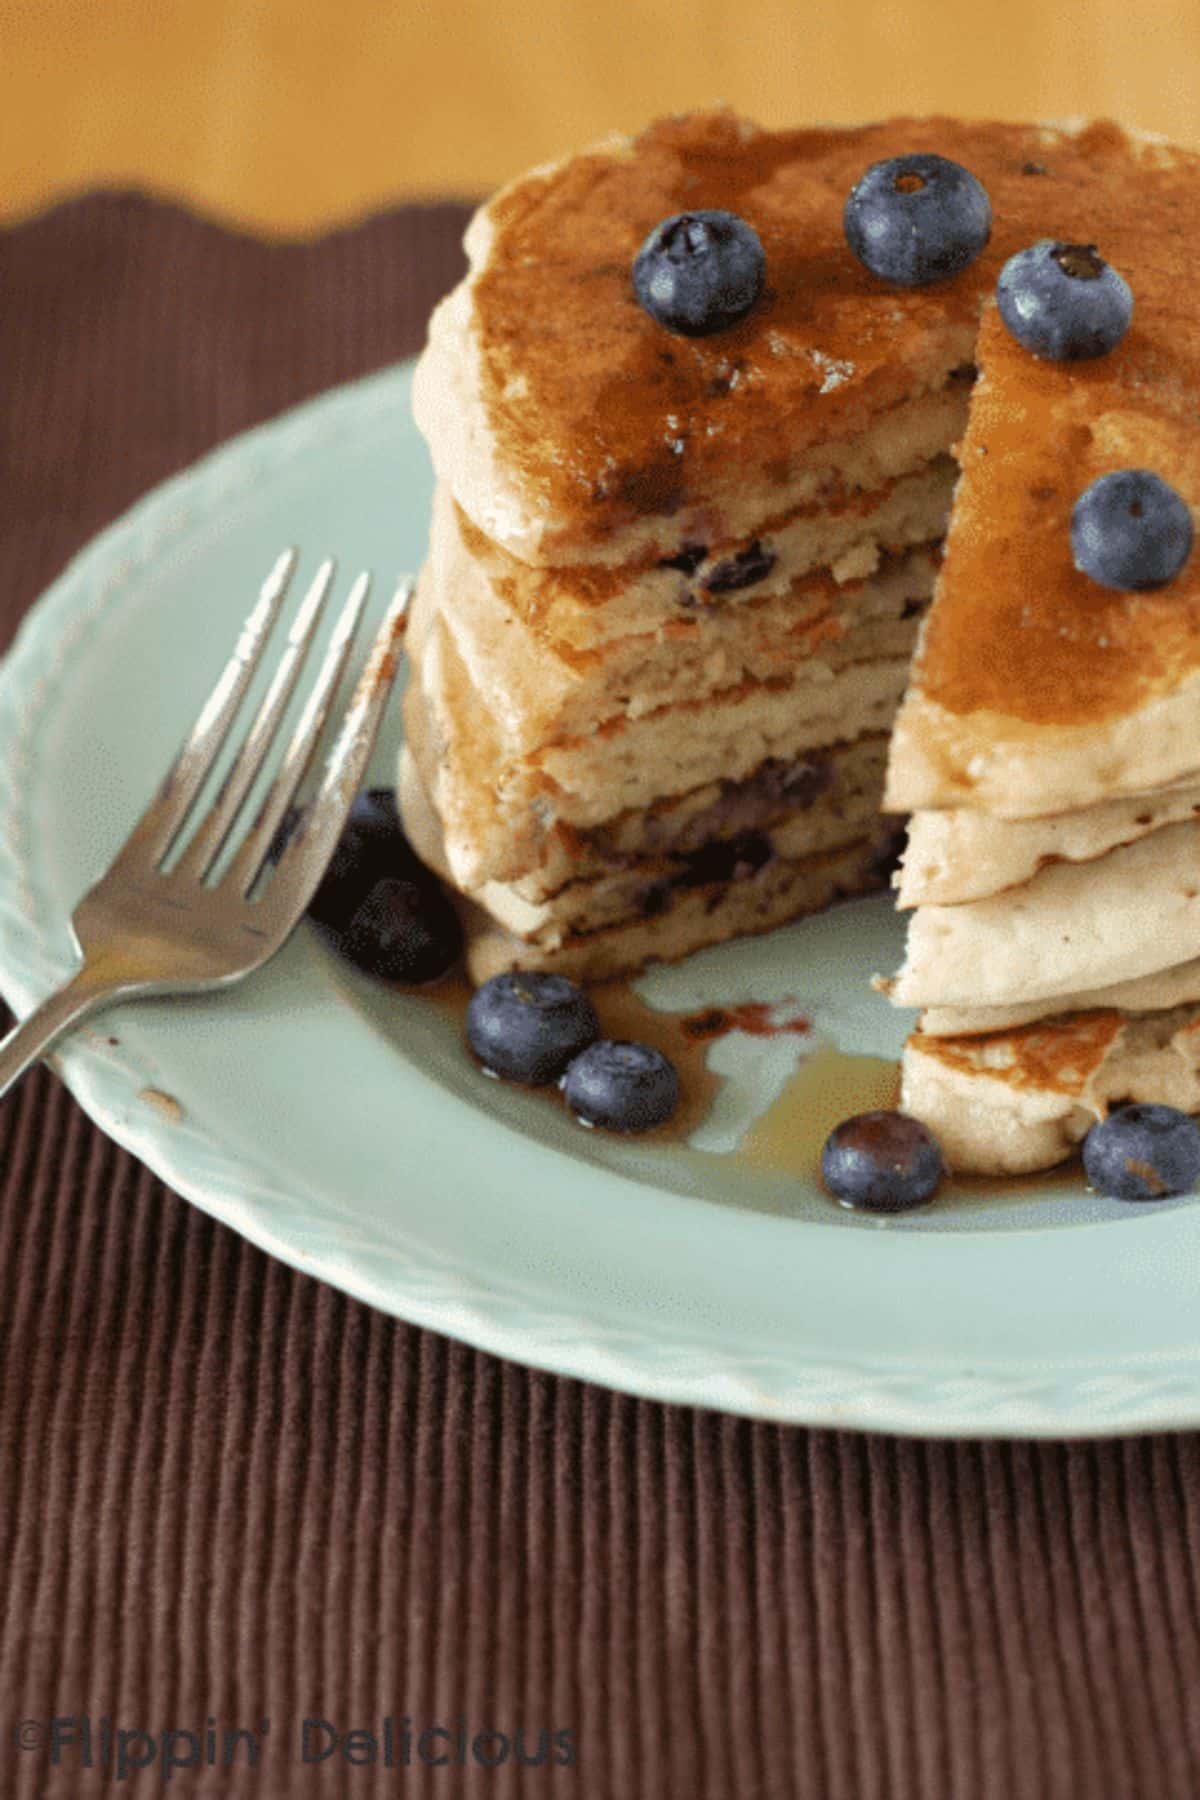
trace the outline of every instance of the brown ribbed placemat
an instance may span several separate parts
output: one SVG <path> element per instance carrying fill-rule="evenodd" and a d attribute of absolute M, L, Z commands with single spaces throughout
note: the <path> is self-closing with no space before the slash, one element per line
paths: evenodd
<path fill-rule="evenodd" d="M 1200 1791 L 1200 1452 L 1193 1436 L 1062 1446 L 934 1444 L 791 1430 L 644 1403 L 524 1370 L 394 1322 L 282 1267 L 188 1206 L 104 1138 L 43 1069 L 0 1107 L 0 1797 L 166 1792 L 174 1796 L 507 1796 L 569 1791 L 593 1800 L 863 1800 L 867 1797 L 1194 1798 Z M 0 236 L 0 643 L 67 556 L 142 490 L 226 436 L 311 393 L 417 348 L 431 303 L 460 271 L 461 207 L 409 207 L 308 247 L 263 246 L 138 197 L 100 195 Z M 117 1730 L 153 1734 L 156 1764 L 116 1785 Z M 304 1720 L 328 1720 L 339 1740 L 325 1761 L 302 1762 Z M 149 1754 L 149 1739 L 126 1739 L 126 1764 Z M 85 1716 L 94 1767 L 83 1766 Z"/>

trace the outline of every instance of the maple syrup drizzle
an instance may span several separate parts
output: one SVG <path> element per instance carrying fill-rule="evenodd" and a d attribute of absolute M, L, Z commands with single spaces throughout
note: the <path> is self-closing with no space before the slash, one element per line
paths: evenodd
<path fill-rule="evenodd" d="M 896 1060 L 847 1052 L 819 1042 L 800 1062 L 776 1100 L 752 1123 L 733 1151 L 703 1152 L 755 1168 L 765 1174 L 818 1182 L 821 1151 L 829 1132 L 844 1119 L 860 1112 L 893 1108 L 899 1105 L 900 1069 Z M 676 1114 L 664 1125 L 629 1140 L 651 1145 L 685 1144 L 707 1116 L 725 1078 L 707 1066 L 708 1045 L 735 1029 L 753 1036 L 807 1035 L 813 1027 L 801 1012 L 782 1013 L 781 1003 L 747 1002 L 688 1011 L 669 1011 L 648 1005 L 625 980 L 613 980 L 590 988 L 605 1036 L 651 1044 L 673 1060 L 679 1072 L 682 1099 Z M 465 1041 L 465 1013 L 474 988 L 461 973 L 453 973 L 427 988 L 401 990 L 438 1011 L 451 1023 L 468 1059 L 476 1062 Z M 955 1175 L 944 1182 L 938 1197 L 970 1204 L 1012 1200 L 1024 1177 Z M 1078 1157 L 1035 1176 L 1040 1194 L 1048 1187 L 1070 1193 L 1083 1187 Z M 567 1113 L 557 1086 L 524 1090 Z"/>
<path fill-rule="evenodd" d="M 748 1129 L 733 1155 L 738 1159 L 773 1172 L 812 1179 L 818 1176 L 821 1152 L 827 1137 L 837 1124 L 857 1113 L 895 1108 L 898 1104 L 900 1083 L 899 1064 L 889 1059 L 848 1053 L 821 1045 L 802 1061 L 775 1102 Z"/>
<path fill-rule="evenodd" d="M 784 1012 L 780 1003 L 746 1002 L 687 1011 L 670 1011 L 651 1006 L 635 993 L 627 980 L 601 983 L 590 990 L 605 1036 L 650 1044 L 672 1060 L 679 1071 L 682 1100 L 676 1114 L 665 1125 L 637 1136 L 641 1143 L 685 1142 L 705 1120 L 725 1079 L 707 1065 L 708 1045 L 735 1029 L 752 1036 L 807 1036 L 812 1029 L 809 1019 L 797 1011 Z M 724 1154 L 771 1171 L 811 1179 L 817 1172 L 821 1146 L 832 1127 L 854 1112 L 896 1105 L 899 1091 L 899 1065 L 880 1058 L 854 1055 L 821 1045 L 804 1058 L 779 1097 L 747 1133 L 737 1148 Z M 465 1012 L 473 989 L 464 977 L 455 973 L 419 995 L 448 1018 L 465 1045 Z M 557 1087 L 528 1090 L 562 1108 Z"/>

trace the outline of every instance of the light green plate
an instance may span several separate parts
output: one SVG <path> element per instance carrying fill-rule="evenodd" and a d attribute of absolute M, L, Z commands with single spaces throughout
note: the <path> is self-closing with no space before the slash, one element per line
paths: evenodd
<path fill-rule="evenodd" d="M 883 1223 L 843 1214 L 810 1182 L 756 1173 L 719 1153 L 778 1090 L 799 1052 L 797 1040 L 723 1039 L 717 1051 L 731 1079 L 702 1150 L 653 1149 L 585 1134 L 545 1102 L 481 1079 L 467 1061 L 448 1019 L 422 999 L 392 994 L 346 968 L 306 926 L 268 968 L 225 996 L 116 1008 L 61 1051 L 61 1074 L 93 1117 L 186 1196 L 277 1256 L 383 1309 L 520 1360 L 652 1396 L 787 1420 L 927 1433 L 1072 1434 L 1200 1423 L 1200 1202 L 1131 1209 L 1096 1201 L 1059 1180 Z M 0 986 L 22 1012 L 69 971 L 69 913 L 135 818 L 212 680 L 255 586 L 282 544 L 299 541 L 309 568 L 327 551 L 377 572 L 379 604 L 393 575 L 420 562 L 432 480 L 409 414 L 409 369 L 398 368 L 313 403 L 233 443 L 147 498 L 76 560 L 33 611 L 0 674 Z M 894 961 L 901 933 L 888 903 L 856 903 L 762 940 L 725 947 L 648 978 L 643 995 L 667 1006 L 795 996 L 826 1039 L 854 1051 L 895 1055 L 906 1024 L 869 992 L 867 976 Z M 400 727 L 394 711 L 372 777 L 390 779 Z"/>

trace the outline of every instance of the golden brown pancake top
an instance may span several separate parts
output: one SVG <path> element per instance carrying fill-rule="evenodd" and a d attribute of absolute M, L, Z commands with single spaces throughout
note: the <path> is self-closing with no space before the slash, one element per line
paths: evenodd
<path fill-rule="evenodd" d="M 1000 1033 L 943 1038 L 918 1034 L 913 1041 L 923 1054 L 968 1075 L 982 1074 L 1020 1090 L 1055 1091 L 1077 1096 L 1083 1093 L 1128 1022 L 1120 1012 L 1108 1009 L 1066 1015 Z"/>
<path fill-rule="evenodd" d="M 1200 504 L 1200 314 L 1192 273 L 1191 235 L 1200 212 L 1200 157 L 1134 145 L 1115 124 L 1095 123 L 1072 135 L 1021 125 L 902 119 L 862 128 L 763 132 L 722 111 L 658 121 L 625 154 L 597 149 L 514 185 L 492 205 L 496 240 L 474 291 L 487 412 L 505 461 L 541 501 L 597 537 L 642 514 L 665 514 L 702 499 L 717 470 L 775 481 L 788 460 L 827 439 L 850 438 L 922 386 L 953 329 L 972 326 L 1007 256 L 1042 237 L 1093 243 L 1132 283 L 1135 323 L 1118 349 L 1090 364 L 1050 365 L 1019 348 L 989 310 L 979 351 L 985 379 L 974 400 L 945 574 L 919 668 L 922 691 L 954 714 L 986 708 L 1041 724 L 1067 724 L 1128 711 L 1200 666 L 1200 558 L 1156 595 L 1113 595 L 1073 570 L 1068 531 L 1071 504 L 1088 481 L 1107 469 L 1144 463 Z M 900 289 L 871 276 L 848 251 L 840 222 L 847 192 L 870 162 L 914 150 L 934 150 L 968 166 L 986 186 L 993 208 L 992 242 L 972 266 L 947 282 Z M 630 265 L 647 232 L 670 212 L 724 206 L 747 218 L 764 242 L 766 292 L 740 324 L 705 338 L 682 338 L 656 323 L 633 298 Z"/>

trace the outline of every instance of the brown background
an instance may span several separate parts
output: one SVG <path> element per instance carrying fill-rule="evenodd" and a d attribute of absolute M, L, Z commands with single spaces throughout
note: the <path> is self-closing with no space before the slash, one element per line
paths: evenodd
<path fill-rule="evenodd" d="M 166 1793 L 191 1797 L 582 1795 L 588 1800 L 891 1800 L 975 1800 L 1192 1800 L 1200 1790 L 1200 1444 L 1194 1436 L 1073 1445 L 935 1444 L 792 1430 L 648 1404 L 508 1365 L 387 1319 L 268 1259 L 180 1200 L 95 1130 L 44 1068 L 0 1104 L 0 1793 L 18 1800 L 164 1791 L 155 1774 L 115 1789 L 16 1740 L 55 1714 L 109 1715 L 126 1728 L 272 1725 L 257 1769 L 176 1776 Z M 462 210 L 410 207 L 310 248 L 267 247 L 134 197 L 92 197 L 1 235 L 0 638 L 84 539 L 135 495 L 224 436 L 325 385 L 381 365 L 418 346 L 431 302 L 458 274 Z M 368 1727 L 388 1714 L 429 1724 L 573 1732 L 575 1766 L 473 1772 L 297 1763 L 303 1718 Z"/>
<path fill-rule="evenodd" d="M 263 228 L 304 233 L 353 216 L 393 196 L 480 192 L 536 160 L 563 153 L 613 128 L 632 129 L 657 113 L 727 100 L 767 124 L 863 120 L 911 110 L 1023 119 L 1104 113 L 1200 146 L 1200 2 L 1194 0 L 608 0 L 0 0 L 0 213 L 27 210 L 55 191 L 109 179 L 138 181 Z"/>

